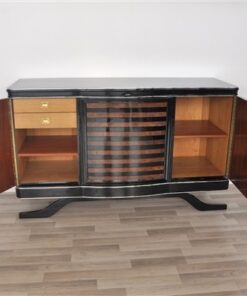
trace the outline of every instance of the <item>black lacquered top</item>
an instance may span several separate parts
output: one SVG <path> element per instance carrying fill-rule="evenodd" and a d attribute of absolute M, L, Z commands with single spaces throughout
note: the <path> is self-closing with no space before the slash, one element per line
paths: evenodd
<path fill-rule="evenodd" d="M 37 78 L 33 79 L 19 79 L 7 89 L 9 97 L 38 96 L 118 96 L 127 96 L 156 95 L 236 95 L 238 91 L 237 87 L 214 78 Z"/>

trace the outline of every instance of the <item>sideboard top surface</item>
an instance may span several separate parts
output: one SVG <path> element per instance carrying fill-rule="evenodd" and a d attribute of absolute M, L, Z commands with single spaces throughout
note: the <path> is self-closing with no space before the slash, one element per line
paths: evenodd
<path fill-rule="evenodd" d="M 14 97 L 51 95 L 56 96 L 66 96 L 70 95 L 81 96 L 86 96 L 90 95 L 97 96 L 121 96 L 152 95 L 236 95 L 238 91 L 237 87 L 233 85 L 214 78 L 34 78 L 30 79 L 19 79 L 7 89 L 9 97 Z"/>

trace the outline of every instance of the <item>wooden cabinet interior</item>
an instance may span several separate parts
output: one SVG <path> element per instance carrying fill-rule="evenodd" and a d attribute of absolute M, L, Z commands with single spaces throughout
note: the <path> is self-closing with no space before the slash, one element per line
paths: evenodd
<path fill-rule="evenodd" d="M 20 184 L 78 182 L 79 177 L 78 170 L 77 132 L 76 115 L 76 99 L 70 97 L 66 98 L 33 98 L 14 100 L 13 103 L 15 131 L 15 141 L 17 157 L 18 175 L 18 179 Z"/>
<path fill-rule="evenodd" d="M 219 176 L 225 176 L 226 172 L 227 159 L 232 113 L 233 98 L 228 96 L 215 98 L 211 96 L 207 97 L 178 97 L 176 101 L 175 126 L 174 148 L 173 155 L 173 178 L 194 177 Z"/>
<path fill-rule="evenodd" d="M 17 156 L 18 164 L 19 180 L 20 184 L 39 183 L 46 183 L 69 182 L 78 181 L 78 158 L 76 129 L 19 129 L 15 130 L 16 140 Z"/>

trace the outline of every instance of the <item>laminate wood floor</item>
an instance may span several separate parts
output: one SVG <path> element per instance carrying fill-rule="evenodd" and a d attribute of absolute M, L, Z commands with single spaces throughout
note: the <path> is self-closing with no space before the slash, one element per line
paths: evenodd
<path fill-rule="evenodd" d="M 77 295 L 94 296 L 158 296 L 185 295 L 208 296 L 226 296 L 247 295 L 247 200 L 232 184 L 229 190 L 196 194 L 204 200 L 215 202 L 226 202 L 230 208 L 226 211 L 210 212 L 198 212 L 183 200 L 155 198 L 130 200 L 95 201 L 70 204 L 51 218 L 22 220 L 17 219 L 17 212 L 41 207 L 47 204 L 49 200 L 18 200 L 12 191 L 0 195 L 0 295 L 7 296 Z"/>

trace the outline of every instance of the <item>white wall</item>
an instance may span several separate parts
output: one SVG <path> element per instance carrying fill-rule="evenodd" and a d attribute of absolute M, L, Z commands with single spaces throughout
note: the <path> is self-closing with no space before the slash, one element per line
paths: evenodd
<path fill-rule="evenodd" d="M 0 3 L 0 97 L 6 97 L 5 89 L 18 78 L 31 77 L 137 76 L 213 76 L 227 81 L 239 86 L 241 95 L 247 99 L 247 3 L 127 3 L 7 3 Z"/>

